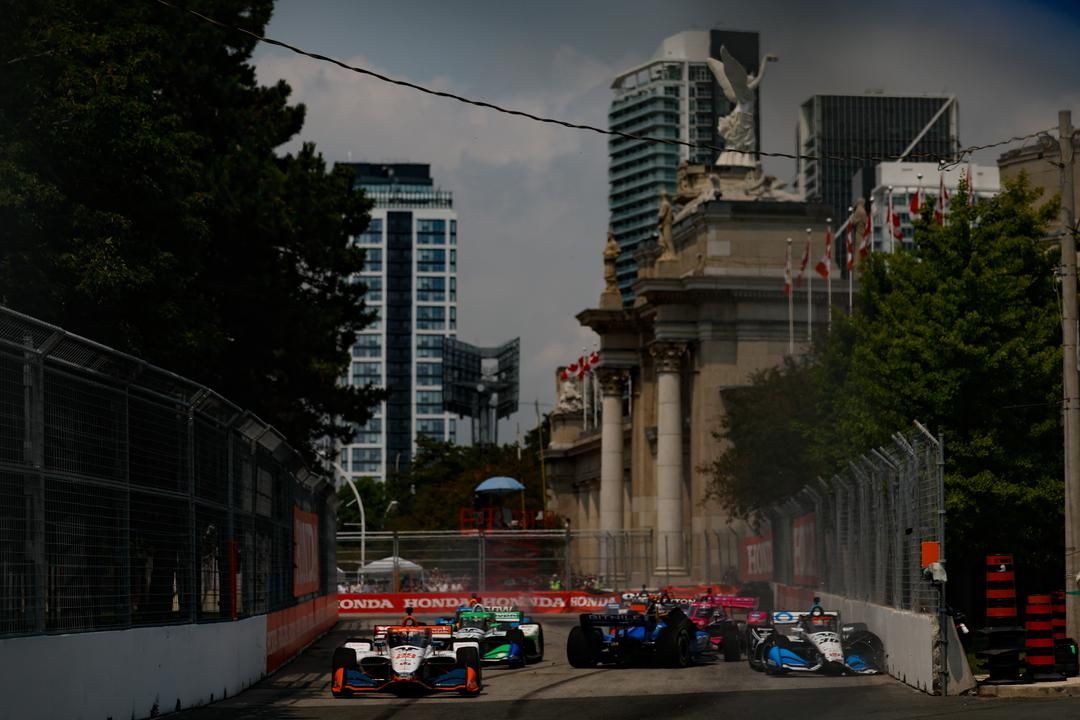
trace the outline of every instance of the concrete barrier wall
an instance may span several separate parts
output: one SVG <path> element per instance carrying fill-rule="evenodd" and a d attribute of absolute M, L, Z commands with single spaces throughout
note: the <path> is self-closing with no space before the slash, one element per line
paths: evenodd
<path fill-rule="evenodd" d="M 861 622 L 881 638 L 885 647 L 889 674 L 907 684 L 928 693 L 935 694 L 934 650 L 937 639 L 938 621 L 936 617 L 850 599 L 809 589 L 774 583 L 775 609 L 809 610 L 814 596 L 820 597 L 823 608 L 839 611 L 844 622 Z M 950 686 L 950 695 L 956 690 Z"/>
<path fill-rule="evenodd" d="M 238 693 L 263 677 L 267 660 L 265 615 L 229 622 L 0 639 L 0 674 L 4 689 L 0 710 L 1 720 L 30 720 L 58 718 L 97 720 L 143 718 L 209 703 Z"/>

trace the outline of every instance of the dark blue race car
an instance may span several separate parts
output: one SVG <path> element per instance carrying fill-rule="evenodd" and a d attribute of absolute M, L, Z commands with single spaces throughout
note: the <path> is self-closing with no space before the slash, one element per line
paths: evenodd
<path fill-rule="evenodd" d="M 651 663 L 669 667 L 684 667 L 713 655 L 708 633 L 699 630 L 677 605 L 660 601 L 651 601 L 642 612 L 615 605 L 608 607 L 604 613 L 581 614 L 579 625 L 572 628 L 567 643 L 567 658 L 570 665 L 577 668 L 593 667 L 599 664 L 616 664 Z"/>

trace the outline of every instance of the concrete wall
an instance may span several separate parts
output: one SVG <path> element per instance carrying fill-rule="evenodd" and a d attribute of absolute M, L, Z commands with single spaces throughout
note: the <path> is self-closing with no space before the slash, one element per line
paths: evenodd
<path fill-rule="evenodd" d="M 4 689 L 0 709 L 0 720 L 30 720 L 58 718 L 94 720 L 144 718 L 204 704 L 236 694 L 262 678 L 266 667 L 266 616 L 258 616 L 235 622 L 196 624 L 83 633 L 0 639 L 0 673 Z"/>

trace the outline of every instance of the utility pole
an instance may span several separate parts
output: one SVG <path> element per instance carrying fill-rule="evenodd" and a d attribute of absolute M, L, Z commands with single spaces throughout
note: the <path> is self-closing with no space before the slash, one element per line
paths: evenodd
<path fill-rule="evenodd" d="M 1063 393 L 1065 440 L 1065 549 L 1067 628 L 1067 637 L 1080 637 L 1080 586 L 1077 582 L 1080 566 L 1080 485 L 1077 474 L 1080 469 L 1080 438 L 1077 434 L 1080 429 L 1080 379 L 1077 368 L 1077 288 L 1076 245 L 1074 231 L 1075 214 L 1073 129 L 1070 110 L 1059 111 L 1059 156 L 1061 172 L 1061 214 L 1063 233 L 1061 244 L 1062 287 L 1063 357 Z"/>

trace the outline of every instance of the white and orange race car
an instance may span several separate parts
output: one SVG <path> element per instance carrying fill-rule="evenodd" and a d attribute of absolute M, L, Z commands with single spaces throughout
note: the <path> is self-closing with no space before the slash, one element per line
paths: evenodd
<path fill-rule="evenodd" d="M 334 651 L 331 690 L 334 697 L 349 697 L 359 693 L 388 692 L 400 695 L 413 695 L 438 692 L 456 692 L 463 696 L 477 696 L 483 687 L 478 643 L 453 640 L 450 626 L 406 624 L 394 626 L 376 626 L 372 639 L 351 638 Z"/>

